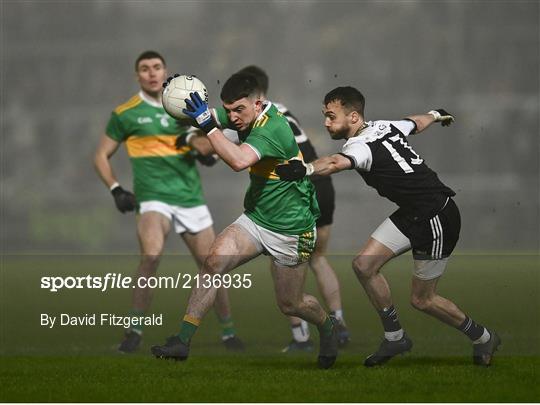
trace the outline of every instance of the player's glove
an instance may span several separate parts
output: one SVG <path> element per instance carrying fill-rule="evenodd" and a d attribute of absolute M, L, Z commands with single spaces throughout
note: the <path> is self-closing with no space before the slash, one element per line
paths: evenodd
<path fill-rule="evenodd" d="M 187 115 L 195 120 L 197 125 L 196 126 L 203 130 L 207 135 L 213 130 L 217 128 L 217 124 L 208 107 L 208 104 L 201 99 L 200 95 L 196 92 L 192 92 L 190 95 L 190 99 L 185 99 L 186 109 L 182 109 L 183 113 Z"/>
<path fill-rule="evenodd" d="M 132 193 L 123 189 L 120 185 L 118 185 L 112 189 L 111 192 L 114 198 L 117 209 L 122 213 L 133 211 L 136 207 L 136 202 L 135 195 Z"/>
<path fill-rule="evenodd" d="M 432 115 L 434 118 L 435 122 L 441 122 L 442 127 L 443 126 L 449 126 L 452 122 L 456 121 L 454 116 L 443 109 L 436 109 L 438 110 L 433 110 L 428 112 L 428 114 Z"/>
<path fill-rule="evenodd" d="M 192 137 L 197 135 L 193 133 L 186 133 L 176 137 L 175 144 L 175 148 L 177 149 L 181 149 L 182 147 L 189 146 L 189 142 Z"/>
<path fill-rule="evenodd" d="M 303 178 L 312 174 L 314 170 L 313 165 L 310 163 L 306 164 L 301 160 L 297 158 L 292 158 L 287 163 L 278 165 L 276 166 L 275 171 L 281 180 L 288 181 L 295 181 Z"/>

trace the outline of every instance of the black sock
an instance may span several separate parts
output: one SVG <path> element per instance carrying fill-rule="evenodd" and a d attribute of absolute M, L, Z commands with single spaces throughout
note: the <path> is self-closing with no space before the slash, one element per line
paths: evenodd
<path fill-rule="evenodd" d="M 473 341 L 479 339 L 483 334 L 485 328 L 481 325 L 472 320 L 470 317 L 466 316 L 466 318 L 463 322 L 458 328 L 461 331 L 466 335 Z"/>
<path fill-rule="evenodd" d="M 382 311 L 378 311 L 380 317 L 382 322 L 383 326 L 385 332 L 393 332 L 398 331 L 402 328 L 398 319 L 397 312 L 393 305 L 391 307 L 383 309 Z"/>

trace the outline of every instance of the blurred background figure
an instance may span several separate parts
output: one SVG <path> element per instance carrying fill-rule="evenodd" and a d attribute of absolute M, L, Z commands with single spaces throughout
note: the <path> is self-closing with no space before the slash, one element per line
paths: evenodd
<path fill-rule="evenodd" d="M 101 137 L 94 159 L 94 165 L 104 184 L 110 189 L 117 208 L 122 213 L 136 211 L 137 231 L 141 258 L 136 275 L 136 279 L 145 279 L 156 275 L 166 238 L 172 229 L 181 236 L 199 267 L 202 265 L 215 238 L 212 218 L 205 202 L 195 159 L 189 147 L 176 148 L 176 138 L 181 133 L 186 132 L 188 128 L 179 126 L 177 122 L 165 112 L 161 103 L 161 89 L 167 75 L 165 59 L 156 51 L 145 51 L 135 61 L 136 77 L 141 89 L 138 93 L 113 111 L 105 132 Z M 236 337 L 226 288 L 220 288 L 217 294 L 215 309 L 222 327 L 222 341 L 229 350 L 243 350 L 243 343 Z M 109 161 L 124 141 L 132 166 L 134 194 L 126 190 L 120 185 Z M 130 316 L 144 316 L 150 305 L 152 297 L 152 289 L 137 284 L 133 290 L 132 305 Z M 124 339 L 118 349 L 121 353 L 132 353 L 139 348 L 142 337 L 142 324 L 126 330 Z"/>

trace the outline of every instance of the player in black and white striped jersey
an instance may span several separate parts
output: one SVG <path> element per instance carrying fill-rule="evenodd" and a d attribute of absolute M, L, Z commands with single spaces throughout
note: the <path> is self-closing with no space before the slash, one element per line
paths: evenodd
<path fill-rule="evenodd" d="M 475 364 L 488 366 L 501 341 L 494 331 L 490 331 L 470 318 L 451 301 L 439 295 L 436 291 L 437 284 L 446 267 L 448 259 L 458 241 L 460 229 L 460 212 L 452 198 L 456 194 L 440 181 L 436 173 L 430 169 L 408 143 L 407 136 L 421 132 L 435 122 L 439 122 L 444 126 L 450 125 L 455 118 L 442 109 L 396 121 L 365 121 L 364 116 L 365 101 L 363 95 L 354 87 L 338 87 L 327 94 L 324 100 L 325 125 L 332 139 L 347 139 L 341 153 L 319 159 L 307 165 L 298 160 L 290 160 L 288 164 L 277 166 L 276 171 L 282 180 L 294 181 L 307 175 L 320 174 L 329 175 L 343 170 L 354 169 L 382 196 L 396 203 L 400 207 L 375 230 L 353 261 L 353 268 L 373 305 L 378 312 L 384 328 L 385 336 L 378 350 L 363 362 L 368 367 L 382 364 L 396 355 L 409 351 L 412 347 L 412 342 L 401 327 L 387 281 L 380 272 L 383 265 L 392 258 L 412 248 L 415 269 L 412 283 L 411 302 L 414 307 L 458 329 L 468 336 L 473 342 L 473 359 Z"/>
<path fill-rule="evenodd" d="M 344 319 L 338 278 L 326 257 L 326 251 L 329 240 L 335 205 L 335 192 L 330 176 L 311 176 L 311 180 L 314 185 L 321 214 L 316 224 L 317 230 L 316 246 L 309 263 L 311 269 L 316 277 L 318 287 L 325 302 L 331 312 L 340 322 L 338 329 L 340 347 L 344 347 L 349 341 L 350 337 Z M 318 158 L 315 149 L 294 115 L 282 104 L 271 101 L 287 119 L 295 137 L 296 141 L 303 156 L 304 162 L 309 163 Z M 299 351 L 311 351 L 313 347 L 307 322 L 299 318 L 290 317 L 290 322 L 293 339 L 282 352 Z M 260 97 L 266 100 L 269 84 L 269 78 L 265 71 L 258 66 L 250 65 L 237 72 L 252 75 L 257 81 L 261 92 Z"/>

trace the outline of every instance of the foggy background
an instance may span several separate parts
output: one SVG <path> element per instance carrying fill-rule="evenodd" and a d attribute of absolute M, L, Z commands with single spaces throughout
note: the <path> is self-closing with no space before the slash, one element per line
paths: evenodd
<path fill-rule="evenodd" d="M 137 253 L 134 214 L 121 215 L 116 209 L 112 197 L 93 170 L 92 156 L 112 110 L 138 92 L 133 63 L 142 50 L 158 50 L 166 59 L 170 73 L 196 74 L 209 88 L 211 105 L 218 104 L 221 85 L 232 73 L 250 63 L 263 67 L 271 77 L 269 97 L 287 105 L 306 129 L 320 156 L 338 151 L 343 142 L 330 140 L 322 125 L 321 102 L 328 90 L 341 85 L 354 85 L 367 96 L 366 119 L 393 119 L 442 107 L 456 115 L 456 123 L 448 129 L 436 125 L 411 140 L 415 149 L 446 184 L 456 191 L 463 222 L 458 251 L 539 251 L 539 1 L 272 1 L 268 2 L 114 1 L 7 1 L 1 0 L 1 243 L 3 253 Z M 334 175 L 337 205 L 329 253 L 354 252 L 395 207 L 371 190 L 354 171 Z M 204 191 L 218 232 L 240 215 L 249 174 L 234 172 L 221 162 L 212 168 L 201 168 Z M 131 190 L 131 170 L 123 146 L 111 160 L 120 183 Z M 171 234 L 166 253 L 187 251 L 181 242 Z"/>

